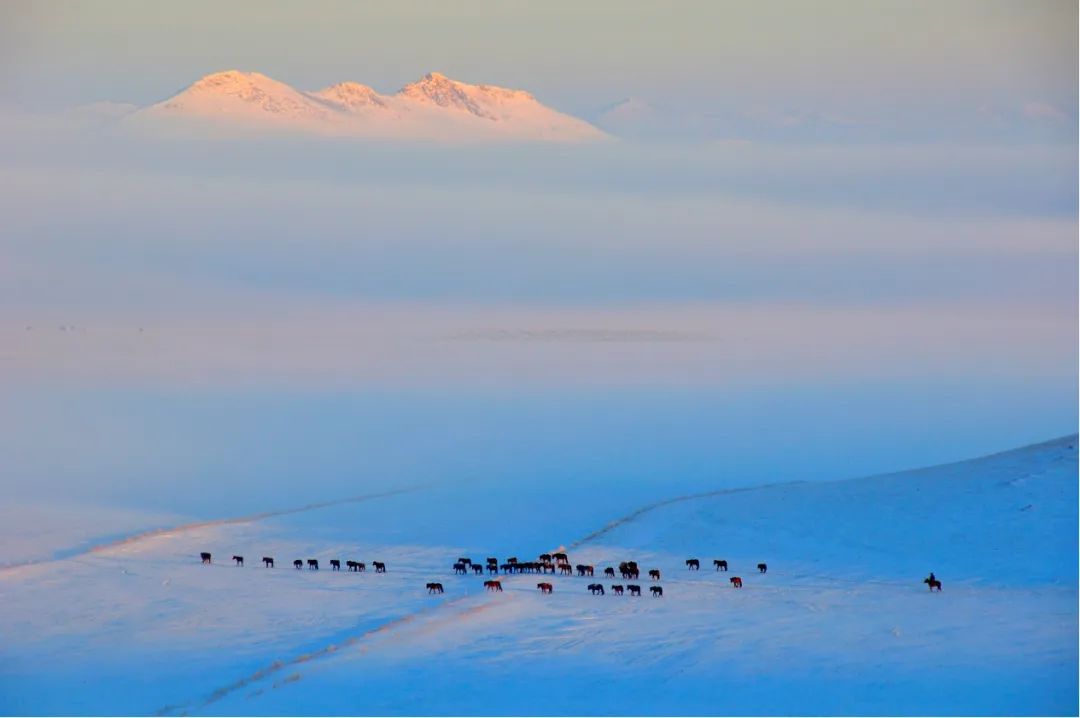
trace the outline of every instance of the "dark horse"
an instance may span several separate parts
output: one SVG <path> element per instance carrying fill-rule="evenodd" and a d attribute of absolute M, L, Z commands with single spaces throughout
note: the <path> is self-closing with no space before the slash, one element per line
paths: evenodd
<path fill-rule="evenodd" d="M 700 563 L 698 559 L 688 559 L 685 561 L 688 570 L 700 570 Z"/>
<path fill-rule="evenodd" d="M 631 596 L 641 596 L 641 587 L 638 585 L 629 585 L 628 583 L 627 588 Z"/>
<path fill-rule="evenodd" d="M 274 568 L 274 559 L 271 557 L 263 557 L 262 561 L 263 561 L 265 567 Z"/>
<path fill-rule="evenodd" d="M 237 566 L 243 566 L 244 562 L 243 556 L 237 555 L 233 555 L 232 558 Z"/>
<path fill-rule="evenodd" d="M 484 570 L 484 566 L 475 562 L 472 566 L 475 575 L 482 575 Z"/>
<path fill-rule="evenodd" d="M 437 593 L 440 594 L 444 593 L 443 585 L 440 583 L 434 582 L 430 582 L 425 585 L 429 594 Z"/>
<path fill-rule="evenodd" d="M 604 576 L 607 577 L 614 578 L 615 574 L 614 568 L 610 567 L 606 567 L 604 570 Z"/>
<path fill-rule="evenodd" d="M 453 564 L 454 573 L 457 574 L 463 575 L 467 573 L 467 567 L 465 563 L 461 562 L 457 562 Z"/>
<path fill-rule="evenodd" d="M 309 570 L 319 570 L 319 563 L 317 559 L 307 559 L 307 563 Z"/>
<path fill-rule="evenodd" d="M 294 568 L 297 569 L 301 569 L 303 565 L 303 561 L 299 559 L 293 561 Z"/>
<path fill-rule="evenodd" d="M 653 569 L 648 572 L 650 578 L 654 580 L 660 580 L 661 576 L 659 569 Z"/>
<path fill-rule="evenodd" d="M 211 557 L 211 553 L 207 552 L 202 552 L 200 555 L 202 564 L 208 564 L 212 563 Z"/>
<path fill-rule="evenodd" d="M 930 591 L 932 591 L 936 588 L 940 592 L 942 589 L 942 585 L 941 581 L 934 578 L 933 579 L 928 577 L 922 581 L 927 584 Z"/>
<path fill-rule="evenodd" d="M 604 595 L 604 589 L 602 585 L 594 583 L 595 584 L 589 584 L 587 588 L 594 595 Z"/>
<path fill-rule="evenodd" d="M 653 597 L 663 597 L 663 590 L 662 586 L 654 586 L 650 587 Z"/>
<path fill-rule="evenodd" d="M 333 559 L 329 561 L 333 571 L 340 571 L 341 565 L 340 560 L 336 559 Z"/>
<path fill-rule="evenodd" d="M 766 573 L 767 571 L 767 564 L 765 563 L 758 563 L 757 567 L 760 573 Z"/>
<path fill-rule="evenodd" d="M 386 567 L 385 563 L 377 561 L 373 561 L 373 566 L 375 570 L 375 573 L 386 573 Z"/>
<path fill-rule="evenodd" d="M 713 561 L 715 567 L 717 572 L 721 570 L 726 571 L 728 570 L 728 564 L 726 560 L 720 560 L 718 559 Z"/>

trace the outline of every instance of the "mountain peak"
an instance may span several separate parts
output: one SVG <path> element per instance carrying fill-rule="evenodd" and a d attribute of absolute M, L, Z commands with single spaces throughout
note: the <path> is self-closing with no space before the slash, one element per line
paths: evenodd
<path fill-rule="evenodd" d="M 530 93 L 488 85 L 473 85 L 452 79 L 439 72 L 430 72 L 393 95 L 381 95 L 372 88 L 356 82 L 341 82 L 317 91 L 302 91 L 259 73 L 232 69 L 205 75 L 177 95 L 136 112 L 126 121 L 133 126 L 183 127 L 185 121 L 198 121 L 214 131 L 257 130 L 296 132 L 343 136 L 462 140 L 490 139 L 577 142 L 603 139 L 607 136 L 594 126 L 541 104 Z"/>
<path fill-rule="evenodd" d="M 317 97 L 349 110 L 365 107 L 386 107 L 386 100 L 372 88 L 357 82 L 345 81 L 327 87 L 312 94 Z"/>

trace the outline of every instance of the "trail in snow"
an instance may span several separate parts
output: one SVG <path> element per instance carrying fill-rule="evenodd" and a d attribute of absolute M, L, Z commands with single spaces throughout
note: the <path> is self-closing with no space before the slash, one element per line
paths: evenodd
<path fill-rule="evenodd" d="M 782 482 L 750 487 L 727 489 L 684 495 L 662 500 L 648 504 L 620 518 L 613 520 L 600 529 L 570 544 L 569 548 L 576 548 L 591 542 L 616 529 L 639 518 L 643 515 L 661 507 L 683 502 L 713 497 L 807 483 L 799 481 L 794 482 Z"/>
<path fill-rule="evenodd" d="M 188 711 L 203 709 L 233 693 L 278 674 L 286 669 L 330 656 L 343 649 L 359 645 L 362 652 L 370 648 L 360 644 L 408 625 L 426 616 L 439 613 L 468 600 L 485 597 L 487 593 L 468 595 L 446 600 L 439 604 L 408 613 L 379 625 L 320 648 L 285 660 L 277 660 L 265 667 L 215 690 L 203 699 L 182 704 L 166 706 L 156 712 L 158 716 L 187 715 Z M 443 622 L 465 618 L 489 609 L 496 604 L 488 600 L 481 604 L 468 607 L 444 618 Z M 291 677 L 272 685 L 273 689 L 296 679 Z"/>
<path fill-rule="evenodd" d="M 0 573 L 11 571 L 29 566 L 43 565 L 118 548 L 151 538 L 158 537 L 215 526 L 251 523 L 267 519 L 326 508 L 349 503 L 356 503 L 408 493 L 419 490 L 420 486 L 319 502 L 292 508 L 262 512 L 238 517 L 231 517 L 195 522 L 169 527 L 148 530 L 89 546 L 80 546 L 56 551 L 52 558 L 41 560 L 30 560 L 0 566 Z"/>

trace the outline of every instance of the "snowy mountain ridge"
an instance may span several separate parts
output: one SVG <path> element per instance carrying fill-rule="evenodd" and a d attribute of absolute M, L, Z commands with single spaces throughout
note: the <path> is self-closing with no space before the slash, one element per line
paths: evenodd
<path fill-rule="evenodd" d="M 346 81 L 314 91 L 302 91 L 260 73 L 230 70 L 204 76 L 173 97 L 127 115 L 125 124 L 149 130 L 261 131 L 357 137 L 438 140 L 474 140 L 496 139 L 526 141 L 579 142 L 603 140 L 609 136 L 587 122 L 545 106 L 528 92 L 482 84 L 476 85 L 458 81 L 434 71 L 391 95 L 384 95 L 361 83 Z"/>

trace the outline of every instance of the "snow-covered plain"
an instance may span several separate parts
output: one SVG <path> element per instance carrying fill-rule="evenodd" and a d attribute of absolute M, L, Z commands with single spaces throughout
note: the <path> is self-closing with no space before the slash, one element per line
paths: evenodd
<path fill-rule="evenodd" d="M 40 513 L 6 515 L 0 573 L 0 713 L 297 714 L 1075 714 L 1077 710 L 1077 440 L 1075 436 L 967 462 L 858 480 L 782 484 L 673 498 L 619 518 L 598 503 L 591 521 L 561 518 L 558 494 L 493 508 L 467 489 L 428 488 L 215 522 L 193 521 L 157 532 L 167 517 L 119 517 L 92 525 L 101 538 L 64 546 L 80 532 L 39 531 L 32 546 L 11 541 L 31 523 L 45 525 Z M 510 576 L 502 593 L 484 592 L 481 578 L 454 576 L 449 565 L 459 556 L 528 557 L 565 546 L 573 562 L 607 566 L 632 558 L 663 573 L 664 598 L 590 595 L 584 586 L 601 578 Z M 328 558 L 368 561 L 365 574 L 329 571 Z M 932 569 L 944 583 L 944 592 L 930 594 L 920 580 Z M 294 571 L 293 558 L 320 558 L 322 571 Z M 436 579 L 446 586 L 445 596 L 428 596 L 423 584 Z M 110 522 L 137 538 L 125 540 L 103 529 Z M 540 596 L 538 580 L 553 580 L 554 595 Z M 729 560 L 730 573 L 714 572 L 713 558 Z M 201 566 L 197 554 L 213 550 L 216 563 Z M 386 561 L 388 574 L 371 573 L 373 560 Z M 699 573 L 684 568 L 689 556 L 702 560 Z M 245 555 L 247 567 L 230 565 L 233 553 Z M 277 569 L 262 568 L 263 555 L 276 557 Z M 735 574 L 746 581 L 741 591 L 728 586 Z M 753 568 L 768 561 L 767 575 Z"/>

